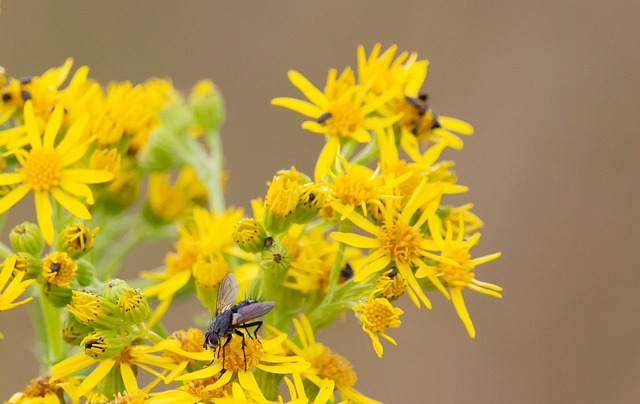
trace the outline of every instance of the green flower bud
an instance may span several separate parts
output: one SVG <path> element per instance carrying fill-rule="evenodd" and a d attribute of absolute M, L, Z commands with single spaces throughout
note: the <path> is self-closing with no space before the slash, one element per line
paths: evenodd
<path fill-rule="evenodd" d="M 131 342 L 132 338 L 129 334 L 122 335 L 121 333 L 113 330 L 97 330 L 90 333 L 81 341 L 80 345 L 84 347 L 85 354 L 95 359 L 103 360 L 111 358 L 119 354 Z"/>
<path fill-rule="evenodd" d="M 276 175 L 269 184 L 269 188 L 266 195 L 262 219 L 262 223 L 267 231 L 272 234 L 276 234 L 286 232 L 293 223 L 292 219 L 292 215 L 298 204 L 299 198 L 299 187 L 300 183 L 290 175 Z"/>
<path fill-rule="evenodd" d="M 73 258 L 78 258 L 90 251 L 93 246 L 96 232 L 100 229 L 98 227 L 93 230 L 91 230 L 81 223 L 76 223 L 65 227 L 62 233 L 62 237 L 59 237 L 58 242 L 58 251 L 66 251 Z"/>
<path fill-rule="evenodd" d="M 24 280 L 37 278 L 40 274 L 42 270 L 42 260 L 38 257 L 33 257 L 26 253 L 18 253 L 20 254 L 15 254 L 16 260 L 14 267 L 13 274 L 15 277 L 16 272 L 25 272 Z"/>
<path fill-rule="evenodd" d="M 83 324 L 77 320 L 75 316 L 69 314 L 63 326 L 62 331 L 62 336 L 64 341 L 72 345 L 80 345 L 81 341 L 94 329 L 87 325 Z"/>
<path fill-rule="evenodd" d="M 17 252 L 22 252 L 30 254 L 34 256 L 38 256 L 42 250 L 44 244 L 44 240 L 41 232 L 38 226 L 29 222 L 25 222 L 14 227 L 9 234 L 10 243 L 13 249 Z"/>
<path fill-rule="evenodd" d="M 72 288 L 65 286 L 60 286 L 47 282 L 45 282 L 42 287 L 42 293 L 46 299 L 52 303 L 56 307 L 64 307 L 70 302 L 72 295 Z"/>
<path fill-rule="evenodd" d="M 252 218 L 245 218 L 238 222 L 235 226 L 232 234 L 232 238 L 234 241 L 243 251 L 251 253 L 257 253 L 264 250 L 266 246 L 265 241 L 268 235 L 263 226 Z"/>
<path fill-rule="evenodd" d="M 146 297 L 140 289 L 129 288 L 119 297 L 117 305 L 120 317 L 130 324 L 139 324 L 146 320 L 150 313 L 150 309 Z"/>
<path fill-rule="evenodd" d="M 92 282 L 95 276 L 96 271 L 94 266 L 86 260 L 82 259 L 77 261 L 78 269 L 76 276 L 76 279 L 81 286 L 89 286 Z"/>
<path fill-rule="evenodd" d="M 300 197 L 292 218 L 294 223 L 303 224 L 308 222 L 315 218 L 324 206 L 327 198 L 327 192 L 313 183 L 309 183 L 300 187 Z"/>
<path fill-rule="evenodd" d="M 118 308 L 115 304 L 102 297 L 89 292 L 73 290 L 72 293 L 71 301 L 67 306 L 68 311 L 76 317 L 78 321 L 95 328 L 102 328 L 112 330 L 122 329 L 125 325 L 119 316 Z"/>
<path fill-rule="evenodd" d="M 261 268 L 266 271 L 273 271 L 277 273 L 285 273 L 289 267 L 290 261 L 290 252 L 283 244 L 275 244 L 270 248 L 262 252 L 260 263 Z"/>
<path fill-rule="evenodd" d="M 150 172 L 166 171 L 175 167 L 181 167 L 190 163 L 196 153 L 200 152 L 200 146 L 189 132 L 189 127 L 191 123 L 190 113 L 186 106 L 182 103 L 175 103 L 165 110 L 161 117 L 163 124 L 154 130 L 143 147 L 138 154 L 138 160 L 139 164 L 145 171 Z"/>
<path fill-rule="evenodd" d="M 128 284 L 123 280 L 119 279 L 113 279 L 104 285 L 102 293 L 102 296 L 108 301 L 115 304 L 118 302 L 120 296 L 128 290 L 129 288 Z"/>
<path fill-rule="evenodd" d="M 225 107 L 223 97 L 214 84 L 208 80 L 200 80 L 194 87 L 191 93 L 189 102 L 192 113 L 196 123 L 200 126 L 203 132 L 207 133 L 216 130 L 220 128 L 225 118 Z"/>

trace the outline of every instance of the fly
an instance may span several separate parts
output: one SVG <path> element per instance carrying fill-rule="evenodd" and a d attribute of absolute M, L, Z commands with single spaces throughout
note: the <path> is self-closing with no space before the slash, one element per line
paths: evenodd
<path fill-rule="evenodd" d="M 275 302 L 270 301 L 246 300 L 235 303 L 238 291 L 238 285 L 236 277 L 230 273 L 224 277 L 219 286 L 216 304 L 216 311 L 215 316 L 204 335 L 204 348 L 209 347 L 213 349 L 218 348 L 217 357 L 222 349 L 223 357 L 223 368 L 224 370 L 225 352 L 225 348 L 231 340 L 233 333 L 242 337 L 242 347 L 246 371 L 245 334 L 239 329 L 247 329 L 247 335 L 251 338 L 251 333 L 248 329 L 256 325 L 252 338 L 257 338 L 257 333 L 264 322 L 260 320 L 252 321 L 266 314 L 275 307 Z M 221 346 L 221 338 L 227 338 Z"/>

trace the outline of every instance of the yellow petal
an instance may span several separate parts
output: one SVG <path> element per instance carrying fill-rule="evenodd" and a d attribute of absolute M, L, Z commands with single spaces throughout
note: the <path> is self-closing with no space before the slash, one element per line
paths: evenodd
<path fill-rule="evenodd" d="M 33 151 L 42 149 L 42 145 L 40 136 L 40 132 L 38 128 L 37 121 L 34 112 L 32 102 L 33 101 L 29 100 L 25 103 L 23 110 L 24 119 L 30 144 Z"/>
<path fill-rule="evenodd" d="M 333 164 L 339 148 L 339 139 L 336 137 L 330 137 L 325 145 L 322 150 L 319 156 L 315 167 L 314 176 L 316 182 L 320 181 L 330 169 Z"/>
<path fill-rule="evenodd" d="M 0 214 L 3 213 L 13 206 L 18 202 L 29 192 L 29 188 L 24 185 L 20 185 L 1 198 L 0 199 Z"/>
<path fill-rule="evenodd" d="M 354 278 L 354 282 L 360 282 L 367 278 L 371 275 L 375 273 L 380 271 L 388 266 L 391 261 L 386 255 L 374 261 L 368 263 L 362 270 L 357 272 Z"/>
<path fill-rule="evenodd" d="M 237 374 L 238 376 L 238 380 L 240 384 L 245 390 L 253 393 L 262 394 L 260 387 L 259 387 L 253 374 L 249 371 L 244 371 L 240 370 Z"/>
<path fill-rule="evenodd" d="M 57 104 L 54 109 L 49 118 L 49 120 L 46 126 L 43 138 L 43 147 L 49 149 L 53 149 L 56 137 L 58 133 L 62 123 L 64 111 L 62 104 Z"/>
<path fill-rule="evenodd" d="M 463 297 L 462 292 L 462 288 L 456 287 L 451 287 L 450 291 L 452 299 L 455 309 L 466 328 L 471 338 L 475 338 L 475 329 L 468 313 Z"/>
<path fill-rule="evenodd" d="M 64 172 L 64 179 L 78 182 L 88 184 L 95 184 L 107 182 L 113 180 L 113 174 L 107 171 L 100 170 L 82 169 L 65 169 Z"/>
<path fill-rule="evenodd" d="M 131 367 L 128 363 L 122 362 L 120 366 L 121 375 L 126 389 L 128 393 L 136 393 L 139 389 L 137 382 L 136 377 Z"/>
<path fill-rule="evenodd" d="M 306 101 L 296 99 L 287 97 L 279 97 L 271 100 L 271 104 L 274 105 L 284 107 L 314 119 L 318 118 L 322 115 L 324 111 L 315 105 Z"/>
<path fill-rule="evenodd" d="M 213 376 L 222 370 L 222 364 L 220 363 L 214 364 L 216 365 L 206 367 L 203 369 L 177 377 L 175 380 L 186 381 L 209 377 Z M 226 372 L 226 374 L 233 374 L 233 372 Z"/>
<path fill-rule="evenodd" d="M 51 189 L 51 193 L 58 202 L 67 210 L 74 215 L 84 220 L 90 220 L 92 216 L 86 206 L 77 200 L 58 188 Z"/>
<path fill-rule="evenodd" d="M 354 247 L 363 248 L 380 248 L 380 243 L 377 239 L 364 236 L 352 233 L 331 232 L 330 234 L 333 239 L 339 242 L 342 242 Z"/>
<path fill-rule="evenodd" d="M 444 116 L 439 115 L 438 120 L 443 128 L 465 135 L 473 135 L 474 131 L 473 127 L 468 123 L 464 121 L 455 118 Z"/>
<path fill-rule="evenodd" d="M 88 113 L 84 115 L 74 122 L 74 123 L 69 129 L 62 140 L 55 149 L 60 155 L 65 156 L 73 147 L 77 145 L 80 138 L 84 132 L 89 119 Z"/>
<path fill-rule="evenodd" d="M 0 185 L 10 185 L 18 183 L 22 181 L 23 179 L 23 175 L 18 173 L 3 173 L 1 174 L 0 175 Z"/>
<path fill-rule="evenodd" d="M 318 106 L 323 110 L 328 110 L 328 100 L 324 93 L 319 90 L 301 74 L 293 70 L 288 71 L 288 76 L 291 82 L 313 103 Z"/>
<path fill-rule="evenodd" d="M 369 221 L 364 217 L 357 212 L 351 212 L 347 218 L 357 226 L 363 230 L 373 235 L 377 235 L 380 231 L 379 227 Z M 343 214 L 346 208 L 347 207 L 338 202 L 335 202 L 330 206 L 339 213 Z"/>
<path fill-rule="evenodd" d="M 75 196 L 79 196 L 85 198 L 88 204 L 92 205 L 94 202 L 93 194 L 90 188 L 86 184 L 74 181 L 68 179 L 64 172 L 61 179 L 60 187 L 71 194 Z"/>
<path fill-rule="evenodd" d="M 102 361 L 101 361 L 99 365 L 86 377 L 78 388 L 77 392 L 80 397 L 84 395 L 96 386 L 99 382 L 103 380 L 115 364 L 115 359 L 107 359 Z"/>
<path fill-rule="evenodd" d="M 87 367 L 98 361 L 83 353 L 82 352 L 64 360 L 53 366 L 52 371 L 52 376 L 51 381 L 58 380 L 68 375 L 78 371 Z"/>
<path fill-rule="evenodd" d="M 54 231 L 52 217 L 52 207 L 49 193 L 40 191 L 34 193 L 34 197 L 37 220 L 43 236 L 47 244 L 51 245 L 54 238 Z"/>
<path fill-rule="evenodd" d="M 409 286 L 428 309 L 433 308 L 430 302 L 422 290 L 408 264 L 401 263 L 397 262 L 397 266 L 400 273 L 407 282 Z"/>

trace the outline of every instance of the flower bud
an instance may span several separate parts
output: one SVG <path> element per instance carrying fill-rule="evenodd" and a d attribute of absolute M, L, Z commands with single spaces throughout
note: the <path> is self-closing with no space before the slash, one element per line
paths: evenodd
<path fill-rule="evenodd" d="M 295 224 L 304 224 L 316 217 L 325 204 L 327 197 L 327 191 L 312 183 L 308 183 L 300 187 L 300 197 L 292 218 Z"/>
<path fill-rule="evenodd" d="M 45 282 L 42 287 L 42 293 L 46 299 L 50 302 L 56 307 L 64 307 L 70 302 L 72 294 L 72 288 L 65 286 L 59 286 L 53 283 Z"/>
<path fill-rule="evenodd" d="M 128 284 L 123 280 L 119 279 L 112 279 L 111 281 L 105 284 L 103 288 L 102 295 L 106 300 L 114 304 L 118 302 L 120 296 L 128 290 L 129 288 Z"/>
<path fill-rule="evenodd" d="M 62 329 L 62 337 L 64 341 L 72 345 L 80 345 L 81 341 L 94 329 L 87 325 L 83 324 L 77 320 L 75 316 L 71 315 L 68 315 Z"/>
<path fill-rule="evenodd" d="M 128 288 L 118 299 L 117 305 L 118 307 L 120 317 L 130 324 L 139 324 L 145 321 L 150 313 L 150 309 L 146 297 L 140 289 Z"/>
<path fill-rule="evenodd" d="M 91 230 L 81 223 L 76 223 L 66 227 L 63 231 L 63 237 L 58 238 L 61 245 L 58 246 L 58 250 L 67 251 L 72 257 L 77 258 L 83 255 L 90 250 L 93 246 L 96 232 L 99 230 L 99 226 L 92 230 Z"/>
<path fill-rule="evenodd" d="M 94 266 L 86 260 L 82 259 L 77 261 L 78 271 L 76 275 L 76 279 L 81 286 L 89 286 L 92 282 L 95 276 L 96 271 Z"/>
<path fill-rule="evenodd" d="M 189 102 L 192 114 L 195 120 L 195 123 L 199 125 L 204 133 L 211 132 L 220 128 L 225 118 L 225 107 L 223 97 L 214 84 L 208 80 L 201 80 L 196 84 L 192 90 Z"/>
<path fill-rule="evenodd" d="M 288 176 L 274 176 L 269 186 L 265 200 L 265 205 L 263 213 L 262 222 L 266 230 L 270 233 L 274 234 L 286 232 L 293 223 L 292 218 L 293 212 L 298 204 L 299 198 L 299 183 L 295 181 L 291 181 Z"/>
<path fill-rule="evenodd" d="M 122 336 L 119 332 L 112 330 L 97 330 L 90 333 L 81 341 L 80 345 L 84 347 L 84 353 L 94 359 L 102 360 L 111 358 L 119 354 L 131 341 L 131 336 L 129 335 Z"/>
<path fill-rule="evenodd" d="M 68 311 L 75 316 L 77 320 L 94 328 L 115 329 L 121 329 L 124 325 L 119 316 L 117 305 L 101 297 L 89 292 L 73 290 L 72 293 L 71 301 L 67 306 Z"/>
<path fill-rule="evenodd" d="M 257 253 L 265 249 L 265 241 L 268 235 L 263 226 L 252 218 L 244 218 L 235 225 L 232 235 L 234 241 L 243 251 L 251 253 Z"/>
<path fill-rule="evenodd" d="M 270 248 L 262 252 L 260 263 L 261 268 L 266 271 L 273 271 L 279 273 L 283 273 L 287 271 L 290 263 L 290 254 L 288 249 L 283 244 L 275 244 Z"/>
<path fill-rule="evenodd" d="M 25 253 L 9 255 L 7 259 L 12 256 L 15 256 L 16 259 L 13 271 L 13 276 L 16 276 L 17 272 L 24 272 L 25 274 L 23 279 L 34 279 L 38 277 L 42 270 L 42 261 L 39 257 L 37 258 Z"/>
<path fill-rule="evenodd" d="M 216 303 L 218 286 L 224 277 L 229 271 L 227 262 L 221 254 L 212 254 L 207 256 L 199 255 L 196 262 L 193 266 L 192 272 L 195 280 L 195 285 L 198 298 L 204 306 L 210 309 L 211 313 L 215 313 L 216 309 L 215 305 Z"/>
<path fill-rule="evenodd" d="M 71 280 L 75 279 L 77 271 L 77 264 L 71 259 L 67 253 L 54 252 L 43 259 L 42 274 L 49 284 L 50 283 L 60 286 L 69 286 Z"/>
<path fill-rule="evenodd" d="M 14 227 L 9 234 L 9 238 L 11 246 L 17 252 L 24 252 L 34 256 L 38 256 L 42 250 L 44 244 L 44 240 L 41 232 L 38 226 L 29 222 L 26 222 Z"/>

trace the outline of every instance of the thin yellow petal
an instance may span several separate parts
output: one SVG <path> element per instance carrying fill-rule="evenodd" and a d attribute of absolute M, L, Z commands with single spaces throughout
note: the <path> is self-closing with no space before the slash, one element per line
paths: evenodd
<path fill-rule="evenodd" d="M 206 367 L 203 369 L 177 377 L 175 380 L 185 381 L 198 379 L 210 377 L 216 374 L 222 370 L 222 364 L 220 363 L 214 364 L 216 365 Z M 231 374 L 234 372 L 225 372 Z"/>
<path fill-rule="evenodd" d="M 463 297 L 462 292 L 462 288 L 456 287 L 450 288 L 450 292 L 455 309 L 466 328 L 471 338 L 475 338 L 476 332 L 466 307 Z"/>
<path fill-rule="evenodd" d="M 408 285 L 428 309 L 433 308 L 430 302 L 422 290 L 415 277 L 409 265 L 407 264 L 397 262 L 397 266 L 400 273 L 407 282 Z"/>
<path fill-rule="evenodd" d="M 135 374 L 128 363 L 122 362 L 120 366 L 121 375 L 126 389 L 128 393 L 136 393 L 139 389 Z"/>
<path fill-rule="evenodd" d="M 347 218 L 357 226 L 361 229 L 373 235 L 377 235 L 380 231 L 379 227 L 369 221 L 364 217 L 357 212 L 351 212 Z M 332 208 L 338 212 L 342 214 L 345 212 L 346 206 L 338 202 L 332 203 Z"/>
<path fill-rule="evenodd" d="M 77 200 L 58 188 L 51 189 L 51 193 L 58 202 L 68 211 L 74 215 L 84 220 L 90 220 L 92 216 L 86 206 Z"/>
<path fill-rule="evenodd" d="M 64 172 L 61 179 L 60 187 L 66 191 L 73 195 L 78 196 L 85 198 L 88 204 L 94 204 L 94 199 L 93 194 L 89 186 L 86 185 L 86 184 L 74 181 L 68 179 Z"/>
<path fill-rule="evenodd" d="M 2 173 L 4 174 L 0 174 L 0 185 L 10 185 L 18 183 L 22 181 L 23 179 L 23 175 L 18 173 Z"/>
<path fill-rule="evenodd" d="M 13 206 L 18 202 L 28 193 L 30 189 L 24 185 L 20 185 L 1 198 L 0 199 L 0 214 L 3 213 Z"/>
<path fill-rule="evenodd" d="M 473 127 L 468 123 L 464 121 L 455 118 L 444 116 L 438 116 L 438 120 L 443 128 L 465 135 L 473 135 L 474 131 Z"/>
<path fill-rule="evenodd" d="M 47 149 L 53 149 L 56 137 L 60 129 L 63 120 L 64 108 L 62 104 L 57 104 L 54 109 L 50 116 L 45 129 L 43 137 L 43 147 Z"/>
<path fill-rule="evenodd" d="M 99 365 L 86 377 L 78 388 L 77 393 L 80 397 L 84 395 L 96 386 L 99 382 L 103 380 L 115 364 L 115 359 L 107 359 L 102 361 L 101 361 Z"/>
<path fill-rule="evenodd" d="M 328 110 L 328 100 L 324 93 L 323 93 L 301 74 L 299 72 L 292 70 L 288 71 L 288 76 L 291 82 L 313 103 L 319 107 L 323 110 Z"/>
<path fill-rule="evenodd" d="M 296 99 L 287 97 L 279 97 L 271 100 L 271 104 L 274 105 L 284 107 L 314 119 L 318 118 L 322 115 L 324 111 L 317 106 L 313 104 L 306 101 Z"/>
<path fill-rule="evenodd" d="M 260 387 L 259 387 L 253 374 L 249 371 L 244 371 L 240 370 L 237 374 L 238 376 L 238 380 L 240 384 L 245 390 L 253 393 L 262 394 Z"/>
<path fill-rule="evenodd" d="M 43 236 L 47 244 L 51 245 L 54 238 L 54 231 L 52 217 L 52 207 L 49 193 L 40 191 L 34 193 L 34 198 L 37 220 Z"/>
<path fill-rule="evenodd" d="M 95 184 L 107 182 L 113 180 L 113 174 L 107 171 L 100 170 L 82 169 L 65 169 L 64 172 L 64 179 L 67 180 L 74 181 L 87 184 Z"/>
<path fill-rule="evenodd" d="M 330 234 L 333 239 L 339 242 L 342 242 L 354 247 L 363 248 L 380 248 L 380 243 L 377 239 L 364 236 L 352 233 L 332 232 Z"/>
<path fill-rule="evenodd" d="M 84 132 L 89 119 L 88 113 L 79 118 L 74 123 L 65 134 L 64 138 L 61 141 L 56 148 L 56 150 L 60 155 L 65 156 L 73 147 L 77 145 L 80 138 Z"/>
<path fill-rule="evenodd" d="M 478 265 L 486 263 L 494 260 L 498 258 L 502 255 L 501 252 L 497 252 L 492 254 L 472 259 L 471 261 L 476 265 Z"/>
<path fill-rule="evenodd" d="M 333 164 L 339 148 L 339 139 L 336 137 L 330 137 L 325 145 L 322 150 L 319 156 L 315 167 L 314 176 L 316 182 L 320 181 L 330 169 Z"/>
<path fill-rule="evenodd" d="M 42 144 L 40 136 L 40 132 L 37 125 L 37 121 L 34 112 L 32 102 L 33 101 L 29 100 L 25 103 L 23 110 L 24 119 L 30 144 L 33 151 L 42 149 Z"/>
<path fill-rule="evenodd" d="M 388 257 L 382 255 L 382 257 L 374 261 L 367 263 L 367 265 L 359 271 L 356 274 L 354 278 L 354 282 L 360 282 L 368 277 L 373 274 L 380 271 L 388 266 L 391 261 Z"/>
<path fill-rule="evenodd" d="M 51 381 L 55 381 L 60 379 L 71 374 L 85 368 L 98 361 L 88 356 L 82 352 L 64 360 L 53 366 L 51 371 L 52 375 Z"/>
<path fill-rule="evenodd" d="M 81 159 L 85 154 L 89 146 L 88 142 L 83 144 L 75 144 L 68 152 L 61 156 L 61 163 L 63 167 L 68 167 L 72 165 Z"/>

